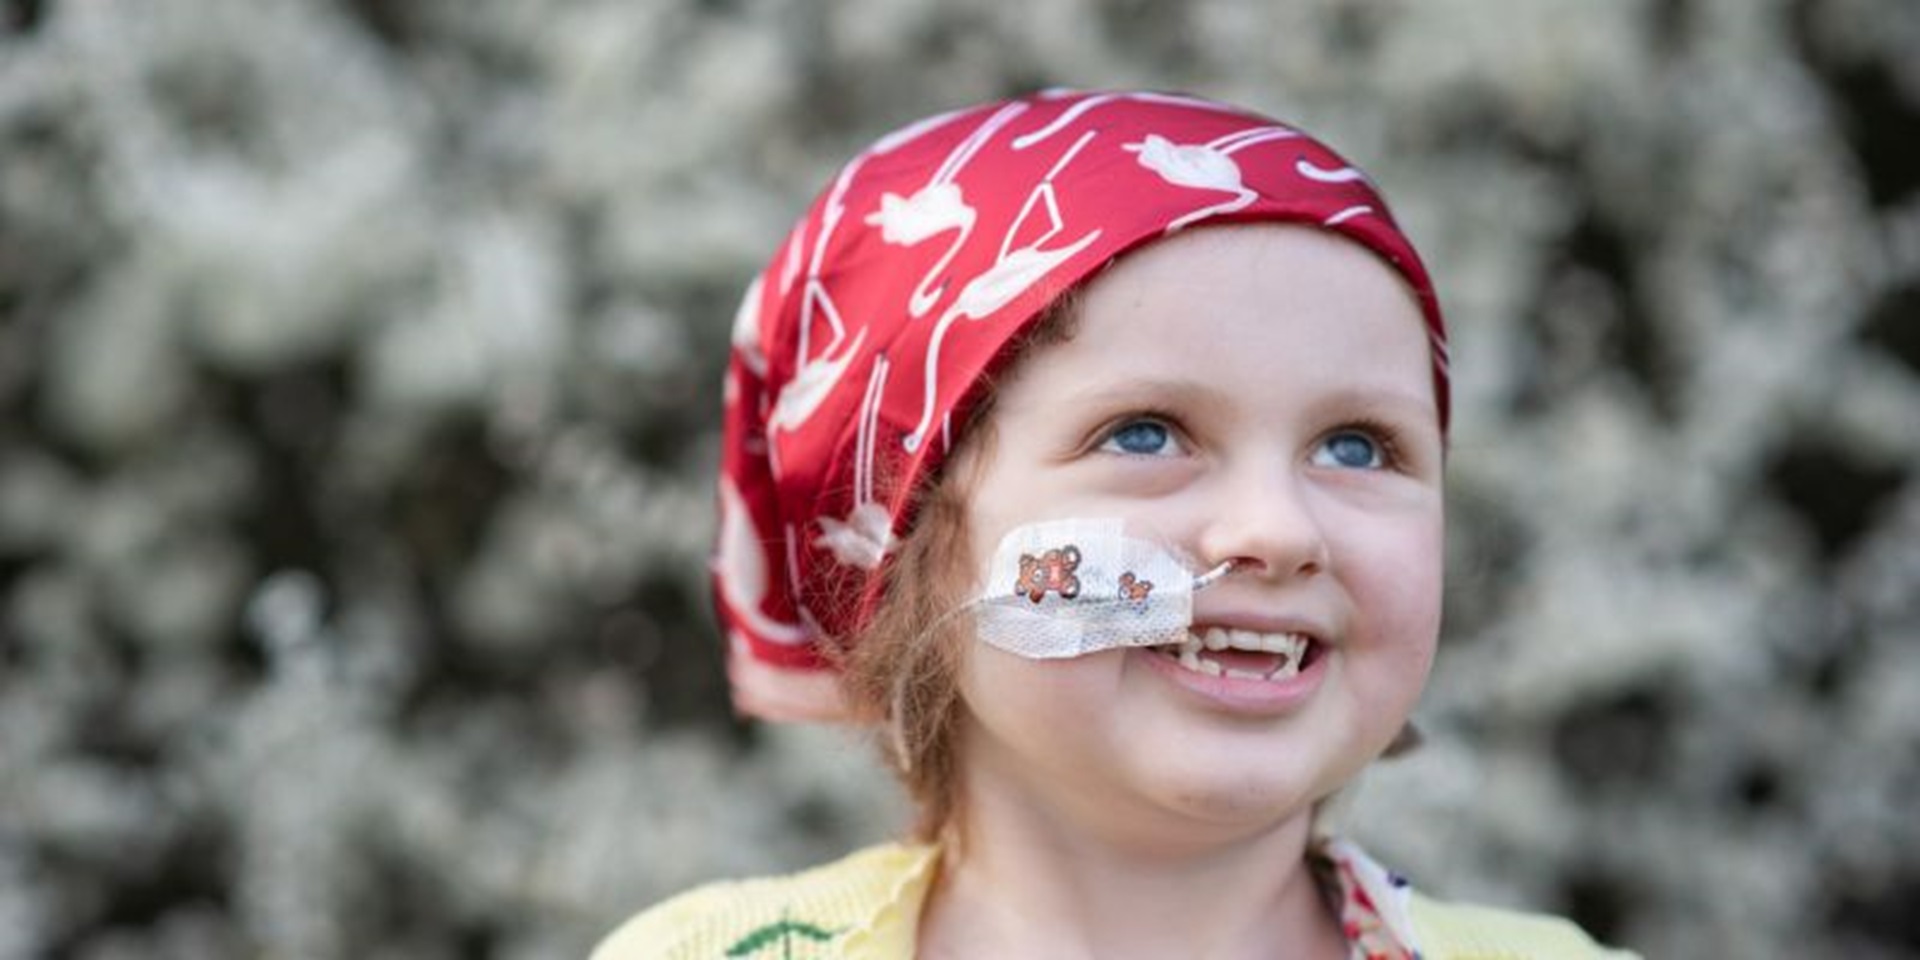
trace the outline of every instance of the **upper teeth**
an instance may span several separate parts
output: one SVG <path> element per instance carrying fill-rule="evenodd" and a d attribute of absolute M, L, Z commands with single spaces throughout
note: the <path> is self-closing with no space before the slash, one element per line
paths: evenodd
<path fill-rule="evenodd" d="M 1182 652 L 1190 650 L 1197 653 L 1201 649 L 1216 651 L 1230 649 L 1257 652 L 1299 654 L 1310 640 L 1304 635 L 1295 633 L 1267 633 L 1213 626 L 1201 632 L 1189 632 L 1182 646 Z"/>
<path fill-rule="evenodd" d="M 1220 627 L 1210 627 L 1200 631 L 1189 631 L 1183 642 L 1158 648 L 1162 653 L 1174 659 L 1187 669 L 1209 675 L 1258 680 L 1283 680 L 1300 674 L 1304 656 L 1312 640 L 1303 633 L 1264 633 Z M 1223 651 L 1228 649 L 1281 655 L 1277 663 L 1264 673 L 1235 666 L 1227 666 L 1214 659 L 1202 655 L 1202 651 Z"/>

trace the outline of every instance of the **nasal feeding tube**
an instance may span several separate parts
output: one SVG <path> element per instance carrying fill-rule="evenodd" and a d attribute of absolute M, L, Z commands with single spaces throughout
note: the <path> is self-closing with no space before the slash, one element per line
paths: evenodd
<path fill-rule="evenodd" d="M 1015 528 L 1003 537 L 990 563 L 981 593 L 938 619 L 928 632 L 952 616 L 974 611 L 979 639 L 1013 654 L 1035 660 L 1066 659 L 1110 649 L 1154 646 L 1185 641 L 1192 623 L 1192 594 L 1218 582 L 1239 566 L 1232 558 L 1197 574 L 1160 541 L 1126 536 L 1124 522 L 1117 518 L 1080 518 L 1037 522 Z M 904 685 L 896 684 L 888 710 L 895 760 L 906 771 L 914 765 L 902 727 Z"/>
<path fill-rule="evenodd" d="M 1192 596 L 1232 572 L 1236 561 L 1228 560 L 1197 574 L 1174 552 L 1156 540 L 1128 536 L 1119 518 L 1079 518 L 1038 522 L 1013 529 L 1002 539 L 989 565 L 982 592 L 957 611 L 974 610 L 978 637 L 988 644 L 1026 658 L 1042 660 L 1075 657 L 1110 649 L 1153 646 L 1184 641 L 1192 624 Z"/>

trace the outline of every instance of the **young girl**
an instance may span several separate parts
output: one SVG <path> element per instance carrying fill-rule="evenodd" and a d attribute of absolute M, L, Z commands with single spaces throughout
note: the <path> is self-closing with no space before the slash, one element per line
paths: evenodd
<path fill-rule="evenodd" d="M 1569 923 L 1427 900 L 1348 842 L 1315 829 L 1317 807 L 1402 739 L 1436 648 L 1441 601 L 1442 483 L 1449 401 L 1444 326 L 1426 270 L 1364 174 L 1300 131 L 1224 105 L 1169 94 L 1051 92 L 934 117 L 884 138 L 843 169 L 746 294 L 732 341 L 715 585 L 739 708 L 770 719 L 847 719 L 872 724 L 922 815 L 914 837 L 794 876 L 706 886 L 642 913 L 609 937 L 596 958 L 1589 957 L 1607 955 Z"/>

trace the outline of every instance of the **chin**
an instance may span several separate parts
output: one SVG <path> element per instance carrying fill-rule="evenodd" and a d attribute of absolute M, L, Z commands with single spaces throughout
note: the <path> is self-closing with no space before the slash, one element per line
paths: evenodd
<path fill-rule="evenodd" d="M 1252 762 L 1244 752 L 1229 758 L 1188 755 L 1188 763 L 1173 767 L 1163 766 L 1157 771 L 1155 793 L 1162 807 L 1192 821 L 1251 830 L 1273 829 L 1303 815 L 1310 815 L 1319 803 L 1354 779 L 1374 757 L 1356 744 L 1353 748 L 1315 756 L 1296 747 L 1278 757 L 1268 752 L 1266 763 Z"/>
<path fill-rule="evenodd" d="M 1311 811 L 1320 798 L 1332 790 L 1318 788 L 1303 777 L 1276 776 L 1277 771 L 1244 771 L 1232 776 L 1191 777 L 1161 784 L 1159 805 L 1182 818 L 1196 822 L 1255 831 L 1273 828 Z"/>

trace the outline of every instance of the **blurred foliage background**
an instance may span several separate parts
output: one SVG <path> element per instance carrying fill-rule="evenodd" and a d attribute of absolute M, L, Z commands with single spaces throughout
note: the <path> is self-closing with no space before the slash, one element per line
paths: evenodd
<path fill-rule="evenodd" d="M 1569 913 L 1599 935 L 1658 956 L 1920 956 L 1920 37 L 1920 5 L 1903 0 L 1195 0 L 849 0 L 805 4 L 763 0 L 5 0 L 0 5 L 0 958 L 575 957 L 628 912 L 699 880 L 816 862 L 899 828 L 902 809 L 856 733 L 745 727 L 728 713 L 703 577 L 723 349 L 738 291 L 837 164 L 878 134 L 935 110 L 1048 85 L 1176 87 L 1237 101 L 1307 126 L 1371 169 L 1433 264 L 1454 324 L 1458 400 L 1448 625 L 1419 753 L 1371 773 L 1348 810 L 1352 830 L 1431 892 Z"/>

